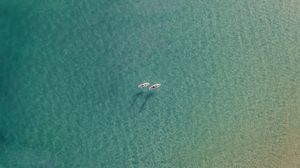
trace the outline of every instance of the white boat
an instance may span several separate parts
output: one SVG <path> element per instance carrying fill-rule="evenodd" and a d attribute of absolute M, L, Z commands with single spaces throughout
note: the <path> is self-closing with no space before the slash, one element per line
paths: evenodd
<path fill-rule="evenodd" d="M 147 82 L 144 83 L 140 84 L 139 83 L 138 88 L 144 88 L 149 86 L 151 84 Z"/>
<path fill-rule="evenodd" d="M 149 90 L 154 90 L 160 87 L 161 85 L 162 84 L 159 83 L 155 84 L 149 87 Z"/>

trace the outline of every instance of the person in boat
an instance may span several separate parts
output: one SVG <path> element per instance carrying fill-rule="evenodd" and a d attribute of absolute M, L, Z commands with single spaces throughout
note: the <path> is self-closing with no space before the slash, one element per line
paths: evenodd
<path fill-rule="evenodd" d="M 149 90 L 154 90 L 160 87 L 161 85 L 162 84 L 159 83 L 155 84 L 149 87 Z"/>
<path fill-rule="evenodd" d="M 150 85 L 150 83 L 146 82 L 145 83 L 139 84 L 138 87 L 140 88 L 144 88 Z"/>

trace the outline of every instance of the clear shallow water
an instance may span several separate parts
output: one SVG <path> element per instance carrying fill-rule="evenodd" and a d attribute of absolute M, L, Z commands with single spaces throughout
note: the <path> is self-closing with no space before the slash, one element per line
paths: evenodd
<path fill-rule="evenodd" d="M 15 1 L 1 1 L 0 32 L 1 39 L 0 94 L 1 121 L 0 128 L 0 167 L 248 167 L 299 167 L 299 123 L 300 93 L 299 18 L 299 5 L 297 1 L 282 2 L 278 1 L 247 1 L 241 2 L 229 1 L 225 2 L 211 1 L 135 1 L 131 0 L 110 2 L 86 1 L 19 2 Z M 162 87 L 153 93 L 137 90 L 136 85 L 143 81 L 162 82 Z"/>

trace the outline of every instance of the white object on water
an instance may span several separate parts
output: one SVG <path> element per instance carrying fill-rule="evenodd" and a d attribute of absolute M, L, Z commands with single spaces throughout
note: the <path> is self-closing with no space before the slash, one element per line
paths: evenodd
<path fill-rule="evenodd" d="M 146 82 L 144 83 L 140 84 L 139 83 L 138 88 L 144 88 L 150 85 L 150 83 Z"/>
<path fill-rule="evenodd" d="M 149 87 L 149 90 L 154 90 L 160 87 L 161 85 L 162 84 L 159 83 L 155 84 Z"/>

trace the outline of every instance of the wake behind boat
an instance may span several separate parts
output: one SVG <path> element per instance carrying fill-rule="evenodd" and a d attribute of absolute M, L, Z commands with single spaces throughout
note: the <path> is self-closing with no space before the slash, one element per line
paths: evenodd
<path fill-rule="evenodd" d="M 161 85 L 162 84 L 159 83 L 155 84 L 149 87 L 149 90 L 154 90 L 160 87 Z"/>

